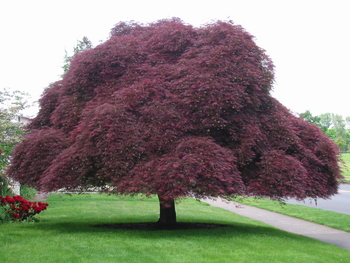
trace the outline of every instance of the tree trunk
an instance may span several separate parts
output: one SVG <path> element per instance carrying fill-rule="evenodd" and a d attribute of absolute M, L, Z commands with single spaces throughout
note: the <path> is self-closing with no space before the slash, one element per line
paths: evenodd
<path fill-rule="evenodd" d="M 157 223 L 163 225 L 171 225 L 176 224 L 176 217 L 175 204 L 174 199 L 170 199 L 162 197 L 163 196 L 158 195 L 160 207 L 160 215 L 159 219 Z"/>

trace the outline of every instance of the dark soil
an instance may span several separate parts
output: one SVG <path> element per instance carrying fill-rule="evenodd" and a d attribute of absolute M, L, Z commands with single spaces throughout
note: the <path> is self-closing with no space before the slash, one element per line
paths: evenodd
<path fill-rule="evenodd" d="M 95 227 L 105 228 L 112 229 L 135 230 L 145 230 L 149 231 L 166 230 L 180 230 L 201 229 L 208 229 L 225 228 L 232 227 L 229 225 L 214 224 L 206 223 L 179 223 L 167 225 L 154 223 L 121 223 L 119 224 L 109 224 L 95 225 Z"/>

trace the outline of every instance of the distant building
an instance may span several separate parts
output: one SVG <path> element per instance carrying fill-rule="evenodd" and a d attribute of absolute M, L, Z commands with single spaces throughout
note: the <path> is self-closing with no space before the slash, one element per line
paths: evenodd
<path fill-rule="evenodd" d="M 24 116 L 17 116 L 17 117 L 16 121 L 20 122 L 24 124 L 29 124 L 32 120 L 31 118 Z"/>

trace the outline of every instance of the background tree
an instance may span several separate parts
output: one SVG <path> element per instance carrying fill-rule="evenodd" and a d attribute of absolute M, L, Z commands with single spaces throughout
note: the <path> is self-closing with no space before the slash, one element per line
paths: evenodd
<path fill-rule="evenodd" d="M 332 125 L 333 121 L 333 116 L 332 118 L 333 114 L 331 113 L 324 113 L 319 116 L 320 122 L 320 126 L 319 126 L 324 133 L 326 133 L 328 129 L 330 129 Z"/>
<path fill-rule="evenodd" d="M 306 121 L 319 127 L 323 130 L 322 127 L 321 117 L 317 116 L 313 116 L 311 112 L 308 110 L 305 112 L 300 114 L 300 117 Z M 328 130 L 328 127 L 327 128 Z"/>
<path fill-rule="evenodd" d="M 23 137 L 24 133 L 23 127 L 23 123 L 18 122 L 17 118 L 21 115 L 22 111 L 29 106 L 27 99 L 29 95 L 23 92 L 16 90 L 12 90 L 8 88 L 0 90 L 0 192 L 4 195 L 9 194 L 8 183 L 7 179 L 3 176 L 9 162 L 10 156 L 15 145 L 21 141 Z"/>
<path fill-rule="evenodd" d="M 338 137 L 342 137 L 343 138 L 345 134 L 346 130 L 345 131 L 346 124 L 342 116 L 341 115 L 333 114 L 332 115 L 332 123 Z"/>
<path fill-rule="evenodd" d="M 23 123 L 19 122 L 17 119 L 22 113 L 25 108 L 29 106 L 27 99 L 29 95 L 23 92 L 17 90 L 13 90 L 6 88 L 0 91 L 0 156 L 0 174 L 2 175 L 6 166 L 9 162 L 9 158 L 15 145 L 22 140 L 22 137 L 24 133 L 23 127 Z"/>
<path fill-rule="evenodd" d="M 331 128 L 329 129 L 327 129 L 325 133 L 331 140 L 335 141 L 337 138 L 337 134 L 335 129 Z"/>
<path fill-rule="evenodd" d="M 330 113 L 325 113 L 318 116 L 313 116 L 309 110 L 300 114 L 301 118 L 319 127 L 322 131 L 325 134 L 338 146 L 341 151 L 345 152 L 348 148 L 350 143 L 349 136 L 349 129 L 347 129 L 350 118 L 346 116 L 345 121 L 341 115 Z"/>
<path fill-rule="evenodd" d="M 332 120 L 333 128 L 335 131 L 336 137 L 337 138 L 333 141 L 337 144 L 341 151 L 345 152 L 347 149 L 348 142 L 347 138 L 346 129 L 346 125 L 345 121 L 341 115 L 333 114 L 332 115 Z"/>
<path fill-rule="evenodd" d="M 350 116 L 347 116 L 345 119 L 346 126 L 346 130 L 349 131 L 350 129 Z"/>
<path fill-rule="evenodd" d="M 63 67 L 62 66 L 64 72 L 62 76 L 64 76 L 68 71 L 69 70 L 71 61 L 75 55 L 83 51 L 88 50 L 92 48 L 92 43 L 85 35 L 82 39 L 82 40 L 77 41 L 77 45 L 74 47 L 73 48 L 73 55 L 71 56 L 69 56 L 67 51 L 65 50 L 64 64 Z"/>
<path fill-rule="evenodd" d="M 111 193 L 158 195 L 160 202 L 160 217 L 158 223 L 171 224 L 176 222 L 174 199 L 185 196 L 204 197 L 231 197 L 239 195 L 268 196 L 279 200 L 287 197 L 304 198 L 328 197 L 337 192 L 340 175 L 336 146 L 318 128 L 293 115 L 270 95 L 274 75 L 272 62 L 262 49 L 255 44 L 252 36 L 241 27 L 229 22 L 218 22 L 197 28 L 185 24 L 178 19 L 163 20 L 147 25 L 120 23 L 113 28 L 110 39 L 97 47 L 75 55 L 64 78 L 46 89 L 40 101 L 41 110 L 29 127 L 30 133 L 22 143 L 16 147 L 8 174 L 15 179 L 49 191 L 61 188 L 73 189 L 92 186 L 107 187 Z"/>

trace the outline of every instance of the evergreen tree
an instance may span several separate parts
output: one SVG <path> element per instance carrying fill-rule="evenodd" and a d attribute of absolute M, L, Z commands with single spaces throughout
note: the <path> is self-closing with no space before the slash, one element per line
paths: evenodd
<path fill-rule="evenodd" d="M 68 71 L 69 70 L 71 61 L 75 55 L 83 51 L 88 50 L 92 48 L 92 42 L 85 36 L 82 38 L 83 39 L 78 41 L 76 46 L 73 49 L 73 55 L 71 56 L 69 56 L 67 51 L 65 50 L 64 64 L 63 67 L 62 66 L 64 72 L 62 76 L 64 76 Z"/>

